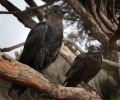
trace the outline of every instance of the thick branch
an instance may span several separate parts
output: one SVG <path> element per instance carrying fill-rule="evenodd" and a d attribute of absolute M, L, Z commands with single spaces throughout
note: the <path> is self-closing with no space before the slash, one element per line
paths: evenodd
<path fill-rule="evenodd" d="M 107 0 L 105 4 L 103 4 L 102 0 L 98 0 L 98 2 L 97 9 L 96 9 L 99 17 L 102 21 L 107 27 L 109 29 L 113 32 L 117 29 L 117 25 L 114 23 L 113 23 L 106 17 L 107 15 L 106 11 L 102 11 L 104 6 L 104 9 L 108 9 L 106 8 L 107 6 Z M 102 7 L 101 8 L 101 6 L 102 6 Z"/>
<path fill-rule="evenodd" d="M 116 62 L 105 59 L 102 59 L 102 63 L 103 62 L 115 67 L 120 68 L 120 63 L 116 63 Z"/>
<path fill-rule="evenodd" d="M 82 4 L 77 1 L 79 0 L 65 0 L 75 11 L 79 14 L 85 23 L 88 27 L 88 28 L 90 31 L 93 37 L 95 38 L 102 43 L 102 45 L 106 46 L 112 49 L 118 49 L 116 50 L 120 51 L 120 45 L 116 43 L 111 44 L 110 42 L 109 44 L 109 39 L 108 38 L 105 34 L 99 27 L 99 26 L 95 21 L 93 17 L 88 13 L 82 5 Z"/>
<path fill-rule="evenodd" d="M 116 0 L 112 0 L 110 1 L 111 3 L 111 7 L 113 19 L 118 26 L 119 22 L 116 17 L 115 12 L 115 7 L 114 9 L 115 1 Z"/>
<path fill-rule="evenodd" d="M 112 29 L 108 27 L 106 27 L 98 16 L 97 12 L 96 12 L 96 4 L 95 3 L 94 0 L 89 0 L 90 3 L 89 4 L 90 4 L 90 10 L 92 15 L 94 17 L 95 20 L 103 31 L 104 31 L 104 33 L 105 33 L 109 35 L 109 34 L 114 34 L 109 29 Z M 108 23 L 106 23 L 107 25 Z M 109 28 L 109 29 L 108 29 Z"/>
<path fill-rule="evenodd" d="M 69 48 L 63 45 L 62 46 L 60 50 L 60 55 L 71 65 L 76 56 L 73 54 Z"/>
<path fill-rule="evenodd" d="M 34 11 L 36 15 L 40 22 L 41 21 L 42 21 L 44 16 L 44 12 L 40 9 L 35 9 L 32 11 Z M 32 7 L 37 7 L 37 4 L 33 1 L 35 0 L 25 0 L 28 5 Z"/>
<path fill-rule="evenodd" d="M 44 16 L 44 12 L 40 9 L 34 9 L 35 14 L 36 14 L 38 19 L 41 21 L 42 21 Z M 37 4 L 33 1 L 35 0 L 25 0 L 25 1 L 29 6 L 33 7 L 37 7 Z M 51 0 L 45 4 L 44 7 L 46 7 L 54 3 L 55 0 Z"/>
<path fill-rule="evenodd" d="M 114 43 L 118 40 L 120 39 L 120 24 L 119 22 L 118 28 L 115 32 L 114 34 L 109 40 L 110 43 Z"/>
<path fill-rule="evenodd" d="M 94 93 L 89 92 L 84 89 L 80 88 L 65 87 L 58 85 L 58 88 L 52 85 L 51 84 L 47 79 L 42 76 L 43 75 L 39 73 L 33 69 L 26 65 L 20 63 L 13 59 L 7 55 L 1 52 L 0 53 L 0 76 L 1 78 L 15 83 L 23 86 L 29 87 L 37 91 L 38 93 L 43 94 L 44 94 L 49 98 L 57 99 L 62 100 L 83 100 L 87 99 L 94 100 L 101 100 L 101 98 L 93 92 Z"/>

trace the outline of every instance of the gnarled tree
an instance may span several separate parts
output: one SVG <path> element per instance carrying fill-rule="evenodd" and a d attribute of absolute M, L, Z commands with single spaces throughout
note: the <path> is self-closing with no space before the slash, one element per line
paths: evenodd
<path fill-rule="evenodd" d="M 120 5 L 119 7 L 120 1 L 118 0 L 63 0 L 63 4 L 60 6 L 70 6 L 73 10 L 73 14 L 65 16 L 65 20 L 70 20 L 73 22 L 77 22 L 79 27 L 79 25 L 83 25 L 83 29 L 88 31 L 85 32 L 88 32 L 88 36 L 91 36 L 93 40 L 94 39 L 99 41 L 104 48 L 111 49 L 111 51 L 109 52 L 119 53 L 120 49 L 119 39 L 120 37 L 119 33 L 120 31 L 119 27 L 120 29 L 119 19 L 117 15 L 119 15 L 120 9 Z M 22 70 L 22 71 L 26 70 L 24 64 L 21 68 L 17 62 L 11 59 L 13 58 L 6 59 L 6 54 L 5 56 L 2 52 L 3 52 L 9 49 L 1 49 L 1 53 L 0 68 L 0 77 L 4 79 L 8 80 L 12 82 L 21 83 L 25 86 L 31 87 L 39 92 L 41 91 L 45 93 L 49 97 L 56 99 L 72 99 L 74 98 L 70 98 L 71 96 L 75 97 L 74 99 L 83 100 L 81 99 L 84 98 L 90 98 L 95 97 L 100 99 L 99 96 L 93 95 L 91 93 L 85 92 L 83 93 L 87 95 L 84 95 L 82 98 L 82 93 L 79 91 L 83 91 L 85 90 L 77 89 L 73 89 L 73 91 L 71 91 L 72 89 L 67 88 L 59 86 L 58 90 L 57 89 L 53 90 L 53 92 L 48 90 L 48 91 L 43 89 L 44 86 L 48 89 L 52 89 L 48 87 L 50 86 L 50 84 L 46 85 L 42 85 L 41 86 L 42 82 L 38 80 L 38 81 L 34 81 L 30 79 L 28 79 L 32 81 L 28 82 L 27 83 L 26 77 L 27 76 L 22 73 L 21 72 L 22 78 L 21 76 L 19 77 L 20 72 L 18 71 Z M 25 0 L 26 3 L 30 6 L 26 10 L 22 11 L 10 2 L 11 1 L 5 0 L 0 0 L 0 4 L 5 7 L 8 11 L 9 12 L 0 11 L 0 14 L 13 14 L 25 27 L 32 28 L 36 23 L 35 21 L 26 15 L 27 10 L 28 11 L 32 11 L 37 17 L 39 21 L 42 21 L 44 14 L 42 8 L 45 8 L 52 5 L 53 3 L 58 2 L 60 1 L 58 0 L 42 0 L 47 3 L 46 4 L 42 6 L 38 6 L 34 0 Z M 62 56 L 70 65 L 75 57 L 75 56 L 67 47 L 63 46 L 62 47 L 60 53 L 61 57 Z M 115 59 L 110 59 L 111 61 L 104 59 L 102 61 L 106 63 L 113 66 L 120 67 L 119 63 L 115 63 L 120 61 L 118 61 L 119 56 L 116 56 Z M 68 39 L 63 38 L 65 42 L 66 41 L 72 45 L 74 45 L 77 50 L 81 52 L 84 52 L 73 42 L 72 42 Z M 28 70 L 28 74 L 33 75 L 32 77 L 35 78 L 42 78 L 42 76 L 41 75 L 36 77 L 37 72 L 31 72 L 32 69 L 30 69 L 27 67 L 29 71 Z M 69 96 L 69 92 L 62 94 L 64 89 L 66 89 L 66 91 L 70 90 L 72 94 L 72 95 Z M 14 74 L 14 68 L 17 68 L 16 75 L 18 75 L 17 78 Z M 58 94 L 54 94 L 56 90 L 58 91 Z M 78 96 L 75 94 L 77 94 L 81 95 L 80 97 L 76 97 Z M 46 82 L 47 81 L 45 78 L 43 83 Z M 14 66 L 12 65 L 13 61 L 15 65 Z M 10 74 L 8 70 L 8 68 L 10 70 Z M 40 88 L 38 90 L 37 86 L 38 87 Z M 22 68 L 24 69 L 19 69 Z"/>

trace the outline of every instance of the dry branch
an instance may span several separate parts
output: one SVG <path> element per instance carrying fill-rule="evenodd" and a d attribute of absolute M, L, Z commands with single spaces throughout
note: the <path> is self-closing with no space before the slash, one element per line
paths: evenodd
<path fill-rule="evenodd" d="M 24 45 L 25 42 L 21 42 L 23 43 L 20 43 L 16 45 L 10 47 L 4 48 L 0 48 L 0 51 L 3 52 L 8 52 L 15 49 L 20 47 Z"/>
<path fill-rule="evenodd" d="M 43 95 L 43 94 L 46 95 L 47 98 L 51 98 L 61 100 L 84 100 L 88 99 L 93 100 L 101 100 L 101 98 L 94 92 L 91 93 L 85 90 L 86 89 L 79 88 L 65 87 L 58 85 L 58 88 L 47 80 L 47 79 L 43 77 L 44 76 L 28 66 L 24 64 L 22 64 L 18 62 L 12 58 L 5 54 L 1 52 L 0 53 L 0 78 L 10 81 L 23 86 L 29 87 L 35 90 L 40 94 Z"/>
<path fill-rule="evenodd" d="M 19 21 L 25 25 L 25 27 L 33 28 L 32 27 L 37 23 L 25 14 L 23 13 L 19 13 L 21 14 L 12 14 L 17 17 Z M 20 10 L 10 2 L 6 0 L 0 0 L 1 5 L 5 7 L 8 11 L 22 11 Z"/>
<path fill-rule="evenodd" d="M 69 48 L 63 45 L 62 46 L 60 50 L 60 55 L 71 65 L 76 56 L 73 54 Z"/>
<path fill-rule="evenodd" d="M 64 41 L 68 42 L 69 43 L 74 46 L 75 46 L 76 49 L 81 53 L 85 52 L 76 44 L 76 43 L 69 39 L 64 37 L 63 40 Z"/>

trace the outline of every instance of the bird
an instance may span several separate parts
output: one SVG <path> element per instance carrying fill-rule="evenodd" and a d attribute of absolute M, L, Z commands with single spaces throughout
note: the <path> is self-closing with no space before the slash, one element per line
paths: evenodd
<path fill-rule="evenodd" d="M 90 91 L 95 90 L 87 83 L 92 79 L 93 79 L 100 70 L 101 69 L 102 57 L 102 53 L 97 50 L 89 50 L 87 53 L 85 52 L 78 55 L 74 60 L 70 68 L 66 74 L 66 76 L 65 74 L 66 78 L 62 85 L 65 85 L 67 87 L 75 87 L 79 84 L 81 84 L 85 89 Z"/>
<path fill-rule="evenodd" d="M 50 64 L 54 62 L 57 58 L 58 57 L 60 48 L 61 48 L 63 35 L 63 25 L 62 20 L 65 13 L 68 13 L 72 10 L 68 7 L 63 7 L 62 9 L 59 5 L 55 5 L 51 7 L 46 11 L 46 12 L 44 16 L 44 20 L 43 21 L 38 23 L 32 28 L 27 37 L 26 42 L 25 42 L 23 51 L 20 57 L 19 62 L 20 62 L 27 65 L 43 74 L 45 74 L 44 71 L 44 69 L 48 68 Z M 28 88 L 18 85 L 14 83 L 13 83 L 8 93 L 9 96 L 10 94 L 13 89 L 19 89 L 18 93 L 18 97 L 20 97 L 23 92 Z"/>

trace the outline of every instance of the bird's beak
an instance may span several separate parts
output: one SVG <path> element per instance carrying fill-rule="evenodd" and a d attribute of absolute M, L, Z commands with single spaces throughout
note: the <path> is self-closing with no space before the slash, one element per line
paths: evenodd
<path fill-rule="evenodd" d="M 65 15 L 65 13 L 70 13 L 72 9 L 69 7 L 62 7 L 62 11 Z"/>

